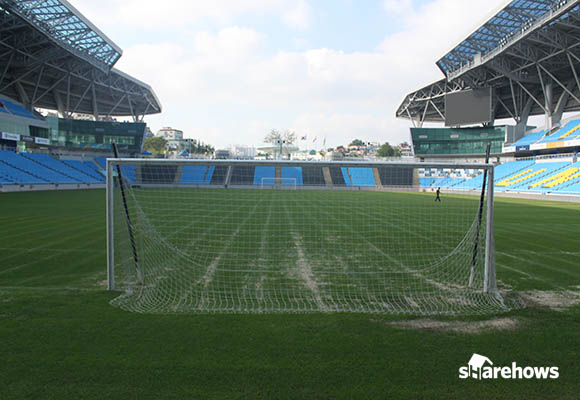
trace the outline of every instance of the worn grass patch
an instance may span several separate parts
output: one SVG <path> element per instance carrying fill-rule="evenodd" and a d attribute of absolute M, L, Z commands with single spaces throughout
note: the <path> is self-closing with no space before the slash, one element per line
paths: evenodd
<path fill-rule="evenodd" d="M 394 321 L 389 323 L 390 326 L 403 328 L 439 332 L 453 332 L 469 334 L 478 334 L 489 333 L 489 331 L 515 331 L 523 323 L 515 318 L 504 317 L 502 318 L 497 318 L 481 321 L 444 321 L 433 319 L 419 319 L 404 321 Z"/>

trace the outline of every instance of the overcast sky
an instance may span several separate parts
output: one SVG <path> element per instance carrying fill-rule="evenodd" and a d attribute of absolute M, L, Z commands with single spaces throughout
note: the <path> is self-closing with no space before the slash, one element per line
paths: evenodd
<path fill-rule="evenodd" d="M 396 144 L 409 139 L 410 122 L 395 119 L 395 112 L 405 94 L 443 77 L 434 62 L 505 4 L 504 0 L 136 0 L 72 0 L 72 4 L 122 48 L 124 53 L 116 67 L 151 85 L 163 105 L 163 114 L 146 117 L 146 121 L 154 132 L 165 125 L 183 130 L 186 137 L 198 138 L 220 148 L 232 144 L 259 145 L 272 128 L 294 130 L 300 136 L 307 136 L 309 141 L 300 143 L 302 148 L 320 148 L 325 137 L 327 147 L 346 144 L 355 138 Z"/>

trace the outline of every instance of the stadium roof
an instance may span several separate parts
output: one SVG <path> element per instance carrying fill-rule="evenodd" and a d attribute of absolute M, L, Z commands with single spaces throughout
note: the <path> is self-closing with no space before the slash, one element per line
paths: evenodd
<path fill-rule="evenodd" d="M 112 67 L 122 55 L 121 49 L 89 21 L 66 0 L 0 0 L 0 93 L 18 100 L 27 106 L 56 110 L 65 115 L 75 113 L 116 116 L 132 116 L 137 120 L 144 115 L 161 112 L 161 105 L 151 87 Z"/>
<path fill-rule="evenodd" d="M 445 120 L 444 98 L 446 93 L 484 87 L 493 87 L 493 103 L 495 119 L 513 118 L 518 122 L 529 115 L 547 114 L 560 116 L 562 112 L 580 111 L 580 82 L 578 78 L 580 65 L 580 0 L 512 0 L 504 6 L 486 22 L 436 62 L 445 75 L 443 79 L 407 95 L 397 111 L 396 116 L 422 122 L 440 122 Z"/>

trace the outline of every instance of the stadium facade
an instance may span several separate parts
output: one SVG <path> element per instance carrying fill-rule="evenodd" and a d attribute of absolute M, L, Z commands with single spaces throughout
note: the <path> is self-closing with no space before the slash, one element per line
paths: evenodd
<path fill-rule="evenodd" d="M 117 142 L 126 155 L 136 154 L 141 150 L 145 128 L 143 116 L 161 112 L 161 104 L 150 86 L 113 67 L 122 55 L 122 50 L 66 0 L 0 0 L 0 18 L 2 29 L 0 35 L 0 148 L 9 150 L 61 152 L 82 150 L 105 154 L 109 152 L 113 141 Z M 51 110 L 56 115 L 47 118 L 41 114 L 41 110 Z M 116 117 L 129 118 L 132 122 L 116 123 Z M 85 116 L 84 120 L 76 119 L 80 115 Z"/>
<path fill-rule="evenodd" d="M 580 148 L 580 132 L 572 131 L 580 117 L 564 118 L 580 111 L 580 0 L 513 0 L 506 3 L 487 21 L 471 33 L 435 63 L 445 76 L 438 81 L 407 94 L 396 112 L 396 117 L 410 120 L 415 129 L 423 129 L 412 134 L 415 150 L 425 149 L 430 156 L 482 157 L 487 139 L 483 139 L 475 155 L 471 152 L 469 146 L 462 148 L 460 137 L 469 136 L 477 125 L 483 132 L 491 127 L 495 135 L 495 121 L 511 119 L 516 124 L 504 130 L 503 146 L 492 145 L 492 152 L 499 157 L 512 157 L 542 155 L 553 153 L 576 153 Z M 483 102 L 477 119 L 457 120 L 458 113 L 468 115 L 455 108 L 451 99 L 456 95 L 465 95 L 462 99 L 469 103 L 473 98 L 472 94 L 485 89 L 489 94 L 489 103 Z M 528 120 L 530 116 L 544 116 L 544 123 L 537 129 L 530 130 Z M 436 145 L 427 146 L 418 136 L 435 136 L 440 139 Z M 445 124 L 448 128 L 437 128 L 429 134 L 425 124 Z M 462 134 L 457 131 L 467 126 L 471 127 Z"/>

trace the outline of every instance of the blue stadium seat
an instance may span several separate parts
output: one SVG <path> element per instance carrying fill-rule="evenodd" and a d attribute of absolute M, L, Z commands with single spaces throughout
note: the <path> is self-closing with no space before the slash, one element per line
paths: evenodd
<path fill-rule="evenodd" d="M 101 174 L 95 164 L 92 162 L 85 161 L 83 162 L 75 160 L 59 160 L 69 166 L 96 180 L 101 183 L 105 181 L 105 177 Z"/>
<path fill-rule="evenodd" d="M 573 120 L 568 122 L 561 128 L 549 136 L 547 136 L 538 143 L 548 143 L 563 140 L 569 140 L 572 138 L 568 136 L 576 137 L 579 133 L 580 126 L 580 120 Z"/>
<path fill-rule="evenodd" d="M 542 131 L 535 132 L 521 138 L 515 143 L 512 145 L 517 147 L 520 146 L 530 145 L 535 143 L 543 137 L 548 131 L 546 130 L 540 130 Z"/>
<path fill-rule="evenodd" d="M 77 170 L 62 162 L 57 160 L 46 154 L 26 153 L 21 153 L 21 155 L 60 173 L 80 183 L 92 184 L 96 183 L 100 183 L 100 181 Z"/>
<path fill-rule="evenodd" d="M 6 109 L 11 113 L 16 116 L 35 119 L 40 119 L 31 112 L 23 107 L 8 100 L 4 99 L 0 99 L 0 103 L 2 103 L 3 104 L 5 109 Z M 1 106 L 0 109 L 2 108 Z"/>
<path fill-rule="evenodd" d="M 123 176 L 123 178 L 128 180 L 132 183 L 135 183 L 135 166 L 131 165 L 122 165 L 121 168 L 121 172 Z"/>
<path fill-rule="evenodd" d="M 2 161 L 0 161 L 0 180 L 2 180 L 3 184 L 17 184 L 21 185 L 28 184 L 47 184 L 50 183 L 36 176 L 31 175 L 21 170 L 12 167 L 6 164 Z"/>
<path fill-rule="evenodd" d="M 102 157 L 97 157 L 95 160 L 99 166 L 101 166 L 102 169 L 106 169 L 106 158 Z"/>
<path fill-rule="evenodd" d="M 60 173 L 47 168 L 46 167 L 16 153 L 8 151 L 0 151 L 0 160 L 6 164 L 16 169 L 18 169 L 30 175 L 35 176 L 47 182 L 43 183 L 64 184 L 77 184 L 79 182 L 71 178 Z"/>

